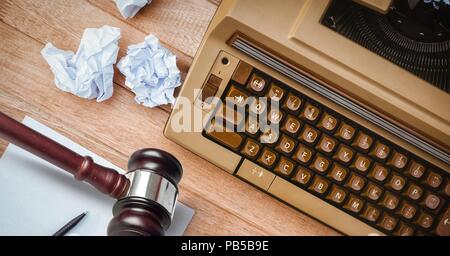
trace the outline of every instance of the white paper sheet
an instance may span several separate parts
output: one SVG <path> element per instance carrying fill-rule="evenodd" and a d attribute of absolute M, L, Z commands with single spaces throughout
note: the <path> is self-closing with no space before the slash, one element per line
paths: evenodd
<path fill-rule="evenodd" d="M 88 184 L 77 181 L 71 175 L 39 158 L 11 144 L 9 144 L 0 161 L 0 235 L 51 235 L 70 220 L 83 212 L 88 211 L 87 216 L 67 235 L 106 235 L 107 225 L 112 217 L 112 207 L 115 200 L 98 192 Z M 124 171 L 95 154 L 59 134 L 42 124 L 28 117 L 24 117 L 24 124 L 49 137 L 82 155 L 89 155 L 98 163 L 115 169 L 121 172 Z M 172 224 L 166 235 L 182 235 L 194 214 L 194 210 L 178 202 Z"/>

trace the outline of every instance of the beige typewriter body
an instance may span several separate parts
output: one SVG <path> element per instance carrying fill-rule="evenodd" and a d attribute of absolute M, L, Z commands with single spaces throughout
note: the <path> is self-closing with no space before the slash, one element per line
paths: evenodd
<path fill-rule="evenodd" d="M 202 42 L 179 95 L 191 99 L 193 112 L 203 107 L 194 96 L 194 90 L 203 88 L 212 74 L 222 79 L 215 82 L 217 87 L 216 96 L 220 97 L 241 60 L 247 63 L 320 103 L 328 107 L 408 151 L 448 172 L 449 172 L 448 157 L 450 146 L 450 96 L 410 73 L 324 26 L 319 23 L 331 0 L 294 0 L 272 1 L 242 0 L 223 0 Z M 306 213 L 346 234 L 355 235 L 383 234 L 376 229 L 308 193 L 289 184 L 279 177 L 268 176 L 266 180 L 254 182 L 250 172 L 240 177 Z M 174 132 L 170 124 L 174 114 L 173 112 L 164 131 L 167 137 L 220 167 L 230 173 L 235 173 L 242 162 L 242 157 L 204 137 L 201 132 Z M 387 131 L 386 127 L 380 127 L 362 116 L 330 99 L 327 94 L 323 94 L 270 67 L 264 60 L 283 64 L 289 71 L 306 76 L 333 92 L 340 95 L 389 123 L 388 127 L 394 127 L 396 132 Z M 249 48 L 264 57 L 261 61 L 248 54 Z M 379 4 L 375 9 L 384 8 L 386 1 L 373 1 Z M 226 65 L 220 61 L 224 56 L 230 61 Z M 174 107 L 174 112 L 181 106 L 178 100 Z M 209 113 L 207 108 L 203 113 Z"/>

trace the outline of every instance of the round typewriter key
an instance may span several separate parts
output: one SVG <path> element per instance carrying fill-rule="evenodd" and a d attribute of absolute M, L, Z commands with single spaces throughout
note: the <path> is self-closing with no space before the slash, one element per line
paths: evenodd
<path fill-rule="evenodd" d="M 345 205 L 344 208 L 345 208 L 355 213 L 359 213 L 362 209 L 364 205 L 364 201 L 358 197 L 354 195 L 351 194 L 349 199 Z"/>
<path fill-rule="evenodd" d="M 346 141 L 351 141 L 354 136 L 356 132 L 356 129 L 349 125 L 345 123 L 342 123 L 338 130 L 337 129 L 336 136 L 337 136 L 343 140 Z"/>
<path fill-rule="evenodd" d="M 258 94 L 262 92 L 263 92 L 266 87 L 267 82 L 266 81 L 264 78 L 254 73 L 248 83 L 248 89 Z"/>
<path fill-rule="evenodd" d="M 372 199 L 370 200 L 376 201 L 380 198 L 383 192 L 383 189 L 373 183 L 369 183 L 365 189 L 362 195 L 367 198 Z"/>
<path fill-rule="evenodd" d="M 390 215 L 386 213 L 383 213 L 382 218 L 381 216 L 379 223 L 378 221 L 378 225 L 388 231 L 393 231 L 396 226 L 399 220 Z"/>
<path fill-rule="evenodd" d="M 318 149 L 325 153 L 329 153 L 333 152 L 337 144 L 337 141 L 331 137 L 326 135 L 323 135 L 317 147 Z"/>
<path fill-rule="evenodd" d="M 327 199 L 328 199 L 336 203 L 341 204 L 343 203 L 347 195 L 347 192 L 343 189 L 336 185 L 333 185 L 331 189 L 331 191 L 327 197 Z"/>
<path fill-rule="evenodd" d="M 323 113 L 325 114 L 322 116 L 321 120 L 318 125 L 318 127 L 324 129 L 325 131 L 332 132 L 336 127 L 338 123 L 337 119 L 333 116 L 327 113 Z"/>
<path fill-rule="evenodd" d="M 245 130 L 248 135 L 253 137 L 257 137 L 260 131 L 259 123 L 257 119 L 255 118 L 249 118 L 246 123 L 245 126 Z"/>
<path fill-rule="evenodd" d="M 247 139 L 243 148 L 241 151 L 241 153 L 250 158 L 255 158 L 258 154 L 261 148 L 261 146 L 255 141 L 251 139 Z"/>
<path fill-rule="evenodd" d="M 300 116 L 300 118 L 313 122 L 314 122 L 318 119 L 320 112 L 319 108 L 313 105 L 308 103 L 303 110 Z"/>
<path fill-rule="evenodd" d="M 416 200 L 417 200 L 421 197 L 423 193 L 423 189 L 417 185 L 411 183 L 406 191 L 407 196 L 411 199 Z"/>
<path fill-rule="evenodd" d="M 336 153 L 335 154 L 334 159 L 338 160 L 345 164 L 349 163 L 353 157 L 354 153 L 352 149 L 342 144 L 341 143 Z"/>
<path fill-rule="evenodd" d="M 292 135 L 296 135 L 300 129 L 301 125 L 301 121 L 294 117 L 289 115 L 286 119 L 285 123 L 284 124 L 281 129 L 282 129 L 282 131 L 286 132 Z"/>
<path fill-rule="evenodd" d="M 437 196 L 433 194 L 429 193 L 425 198 L 425 203 L 426 207 L 432 210 L 433 210 L 437 209 L 441 201 L 441 199 Z"/>
<path fill-rule="evenodd" d="M 410 236 L 414 235 L 414 228 L 402 222 L 401 222 L 398 227 L 397 230 L 394 234 L 394 235 L 401 236 Z"/>
<path fill-rule="evenodd" d="M 434 221 L 433 217 L 430 215 L 424 212 L 421 212 L 416 222 L 422 227 L 426 229 L 431 227 Z"/>
<path fill-rule="evenodd" d="M 279 131 L 276 130 L 269 127 L 265 127 L 261 136 L 260 137 L 260 142 L 266 144 L 273 144 L 277 142 L 280 136 L 279 135 Z"/>
<path fill-rule="evenodd" d="M 283 118 L 283 112 L 280 111 L 276 108 L 271 107 L 271 109 L 268 115 L 268 120 L 273 124 L 279 124 Z"/>
<path fill-rule="evenodd" d="M 314 144 L 316 141 L 319 135 L 319 131 L 315 129 L 308 125 L 303 129 L 303 130 L 298 138 L 305 142 L 310 144 Z"/>
<path fill-rule="evenodd" d="M 390 148 L 384 144 L 378 141 L 375 144 L 375 146 L 371 153 L 371 155 L 376 157 L 381 160 L 385 160 L 388 156 L 390 152 Z"/>
<path fill-rule="evenodd" d="M 356 147 L 363 151 L 368 151 L 371 146 L 373 142 L 373 141 L 372 137 L 371 137 L 366 134 L 362 132 L 359 132 L 355 140 L 352 145 L 355 147 Z"/>
<path fill-rule="evenodd" d="M 258 162 L 265 166 L 265 167 L 270 168 L 273 166 L 277 159 L 277 154 L 269 148 L 265 147 L 263 151 L 258 159 Z"/>
<path fill-rule="evenodd" d="M 426 183 L 430 186 L 434 188 L 438 188 L 441 184 L 443 179 L 442 180 L 442 176 L 432 171 L 430 171 L 426 179 Z"/>
<path fill-rule="evenodd" d="M 314 180 L 309 189 L 314 191 L 319 194 L 323 194 L 327 191 L 330 184 L 330 182 L 325 179 L 318 176 L 315 176 Z"/>
<path fill-rule="evenodd" d="M 299 166 L 296 173 L 292 179 L 294 181 L 298 183 L 303 185 L 307 185 L 310 181 L 313 176 L 312 172 L 307 169 L 303 167 Z"/>
<path fill-rule="evenodd" d="M 421 164 L 420 164 L 413 160 L 410 165 L 407 172 L 409 175 L 415 178 L 420 179 L 423 175 L 425 171 L 425 167 Z"/>
<path fill-rule="evenodd" d="M 397 174 L 394 173 L 390 178 L 387 184 L 387 186 L 393 189 L 393 190 L 400 191 L 405 187 L 406 183 L 406 179 Z"/>
<path fill-rule="evenodd" d="M 388 169 L 380 164 L 376 163 L 375 164 L 371 171 L 370 172 L 368 177 L 380 182 L 383 182 L 387 177 L 389 173 Z"/>
<path fill-rule="evenodd" d="M 304 164 L 308 163 L 311 159 L 314 153 L 312 150 L 305 146 L 301 144 L 300 144 L 294 156 L 294 159 Z"/>
<path fill-rule="evenodd" d="M 370 204 L 367 204 L 367 205 L 364 211 L 363 212 L 362 216 L 369 221 L 374 222 L 378 219 L 381 214 L 381 210 Z"/>
<path fill-rule="evenodd" d="M 402 215 L 404 218 L 409 220 L 413 218 L 415 215 L 417 211 L 417 208 L 411 204 L 404 201 L 400 207 L 398 211 L 398 213 Z"/>
<path fill-rule="evenodd" d="M 347 169 L 336 163 L 334 163 L 331 170 L 328 175 L 328 176 L 338 182 L 342 182 L 347 176 L 349 172 Z"/>
<path fill-rule="evenodd" d="M 285 93 L 285 91 L 279 86 L 274 83 L 272 83 L 267 94 L 267 97 L 271 99 L 273 101 L 278 101 L 278 102 L 282 100 Z"/>
<path fill-rule="evenodd" d="M 266 101 L 257 99 L 253 100 L 249 107 L 250 114 L 257 116 L 261 115 L 266 111 L 267 105 Z"/>
<path fill-rule="evenodd" d="M 313 162 L 310 167 L 312 169 L 320 173 L 325 173 L 328 169 L 331 164 L 331 161 L 325 157 L 319 154 L 318 154 Z"/>
<path fill-rule="evenodd" d="M 297 113 L 301 106 L 302 102 L 302 100 L 297 96 L 291 93 L 289 93 L 286 101 L 284 105 L 283 104 L 283 108 L 291 112 L 296 113 Z"/>
<path fill-rule="evenodd" d="M 371 160 L 368 158 L 360 154 L 357 154 L 357 155 L 354 162 L 353 161 L 352 168 L 353 168 L 363 173 L 367 172 L 368 169 L 371 164 Z"/>
<path fill-rule="evenodd" d="M 346 187 L 353 190 L 354 191 L 358 192 L 361 191 L 364 186 L 366 182 L 366 180 L 362 177 L 358 175 L 352 174 L 351 175 L 349 179 L 346 184 Z"/>
<path fill-rule="evenodd" d="M 274 171 L 278 174 L 285 176 L 290 176 L 293 170 L 294 170 L 295 164 L 291 161 L 287 159 L 284 157 L 282 157 L 279 162 L 277 166 Z"/>
<path fill-rule="evenodd" d="M 408 161 L 408 158 L 403 154 L 396 151 L 394 151 L 392 155 L 392 156 L 388 162 L 388 165 L 392 166 L 398 169 L 403 169 L 406 165 Z"/>
<path fill-rule="evenodd" d="M 392 210 L 396 209 L 400 201 L 399 197 L 398 197 L 393 194 L 389 192 L 386 192 L 382 200 L 381 199 L 380 205 L 381 205 L 386 208 Z"/>
<path fill-rule="evenodd" d="M 283 134 L 279 143 L 276 148 L 276 150 L 282 153 L 289 155 L 292 153 L 297 143 L 295 140 Z"/>

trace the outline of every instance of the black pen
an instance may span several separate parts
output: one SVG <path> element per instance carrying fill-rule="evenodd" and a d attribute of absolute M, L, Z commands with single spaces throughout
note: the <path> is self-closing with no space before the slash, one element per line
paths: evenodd
<path fill-rule="evenodd" d="M 87 212 L 85 212 L 83 213 L 71 220 L 55 233 L 54 232 L 53 236 L 63 236 L 72 229 L 86 216 Z"/>

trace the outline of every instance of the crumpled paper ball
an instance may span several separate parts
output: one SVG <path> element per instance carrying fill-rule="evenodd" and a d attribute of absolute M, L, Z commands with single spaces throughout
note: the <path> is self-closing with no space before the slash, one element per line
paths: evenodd
<path fill-rule="evenodd" d="M 160 44 L 158 38 L 153 35 L 146 36 L 144 42 L 129 46 L 127 50 L 127 55 L 122 58 L 116 66 L 126 78 L 125 85 L 131 89 L 136 94 L 135 99 L 138 103 L 148 107 L 153 107 L 166 104 L 172 104 L 176 101 L 173 95 L 175 88 L 181 85 L 180 72 L 176 64 L 176 56 Z"/>
<path fill-rule="evenodd" d="M 84 32 L 78 49 L 75 55 L 72 51 L 60 50 L 49 43 L 42 49 L 41 54 L 50 66 L 55 77 L 54 81 L 57 87 L 64 91 L 69 92 L 80 97 L 88 99 L 95 99 L 99 102 L 109 99 L 113 93 L 113 80 L 114 70 L 113 66 L 116 62 L 119 49 L 118 45 L 118 41 L 120 37 L 120 29 L 108 26 L 104 26 L 100 28 L 87 28 Z"/>
<path fill-rule="evenodd" d="M 119 10 L 119 11 L 124 18 L 131 18 L 135 16 L 139 10 L 145 6 L 146 5 L 151 3 L 151 0 L 116 0 L 116 5 Z"/>

